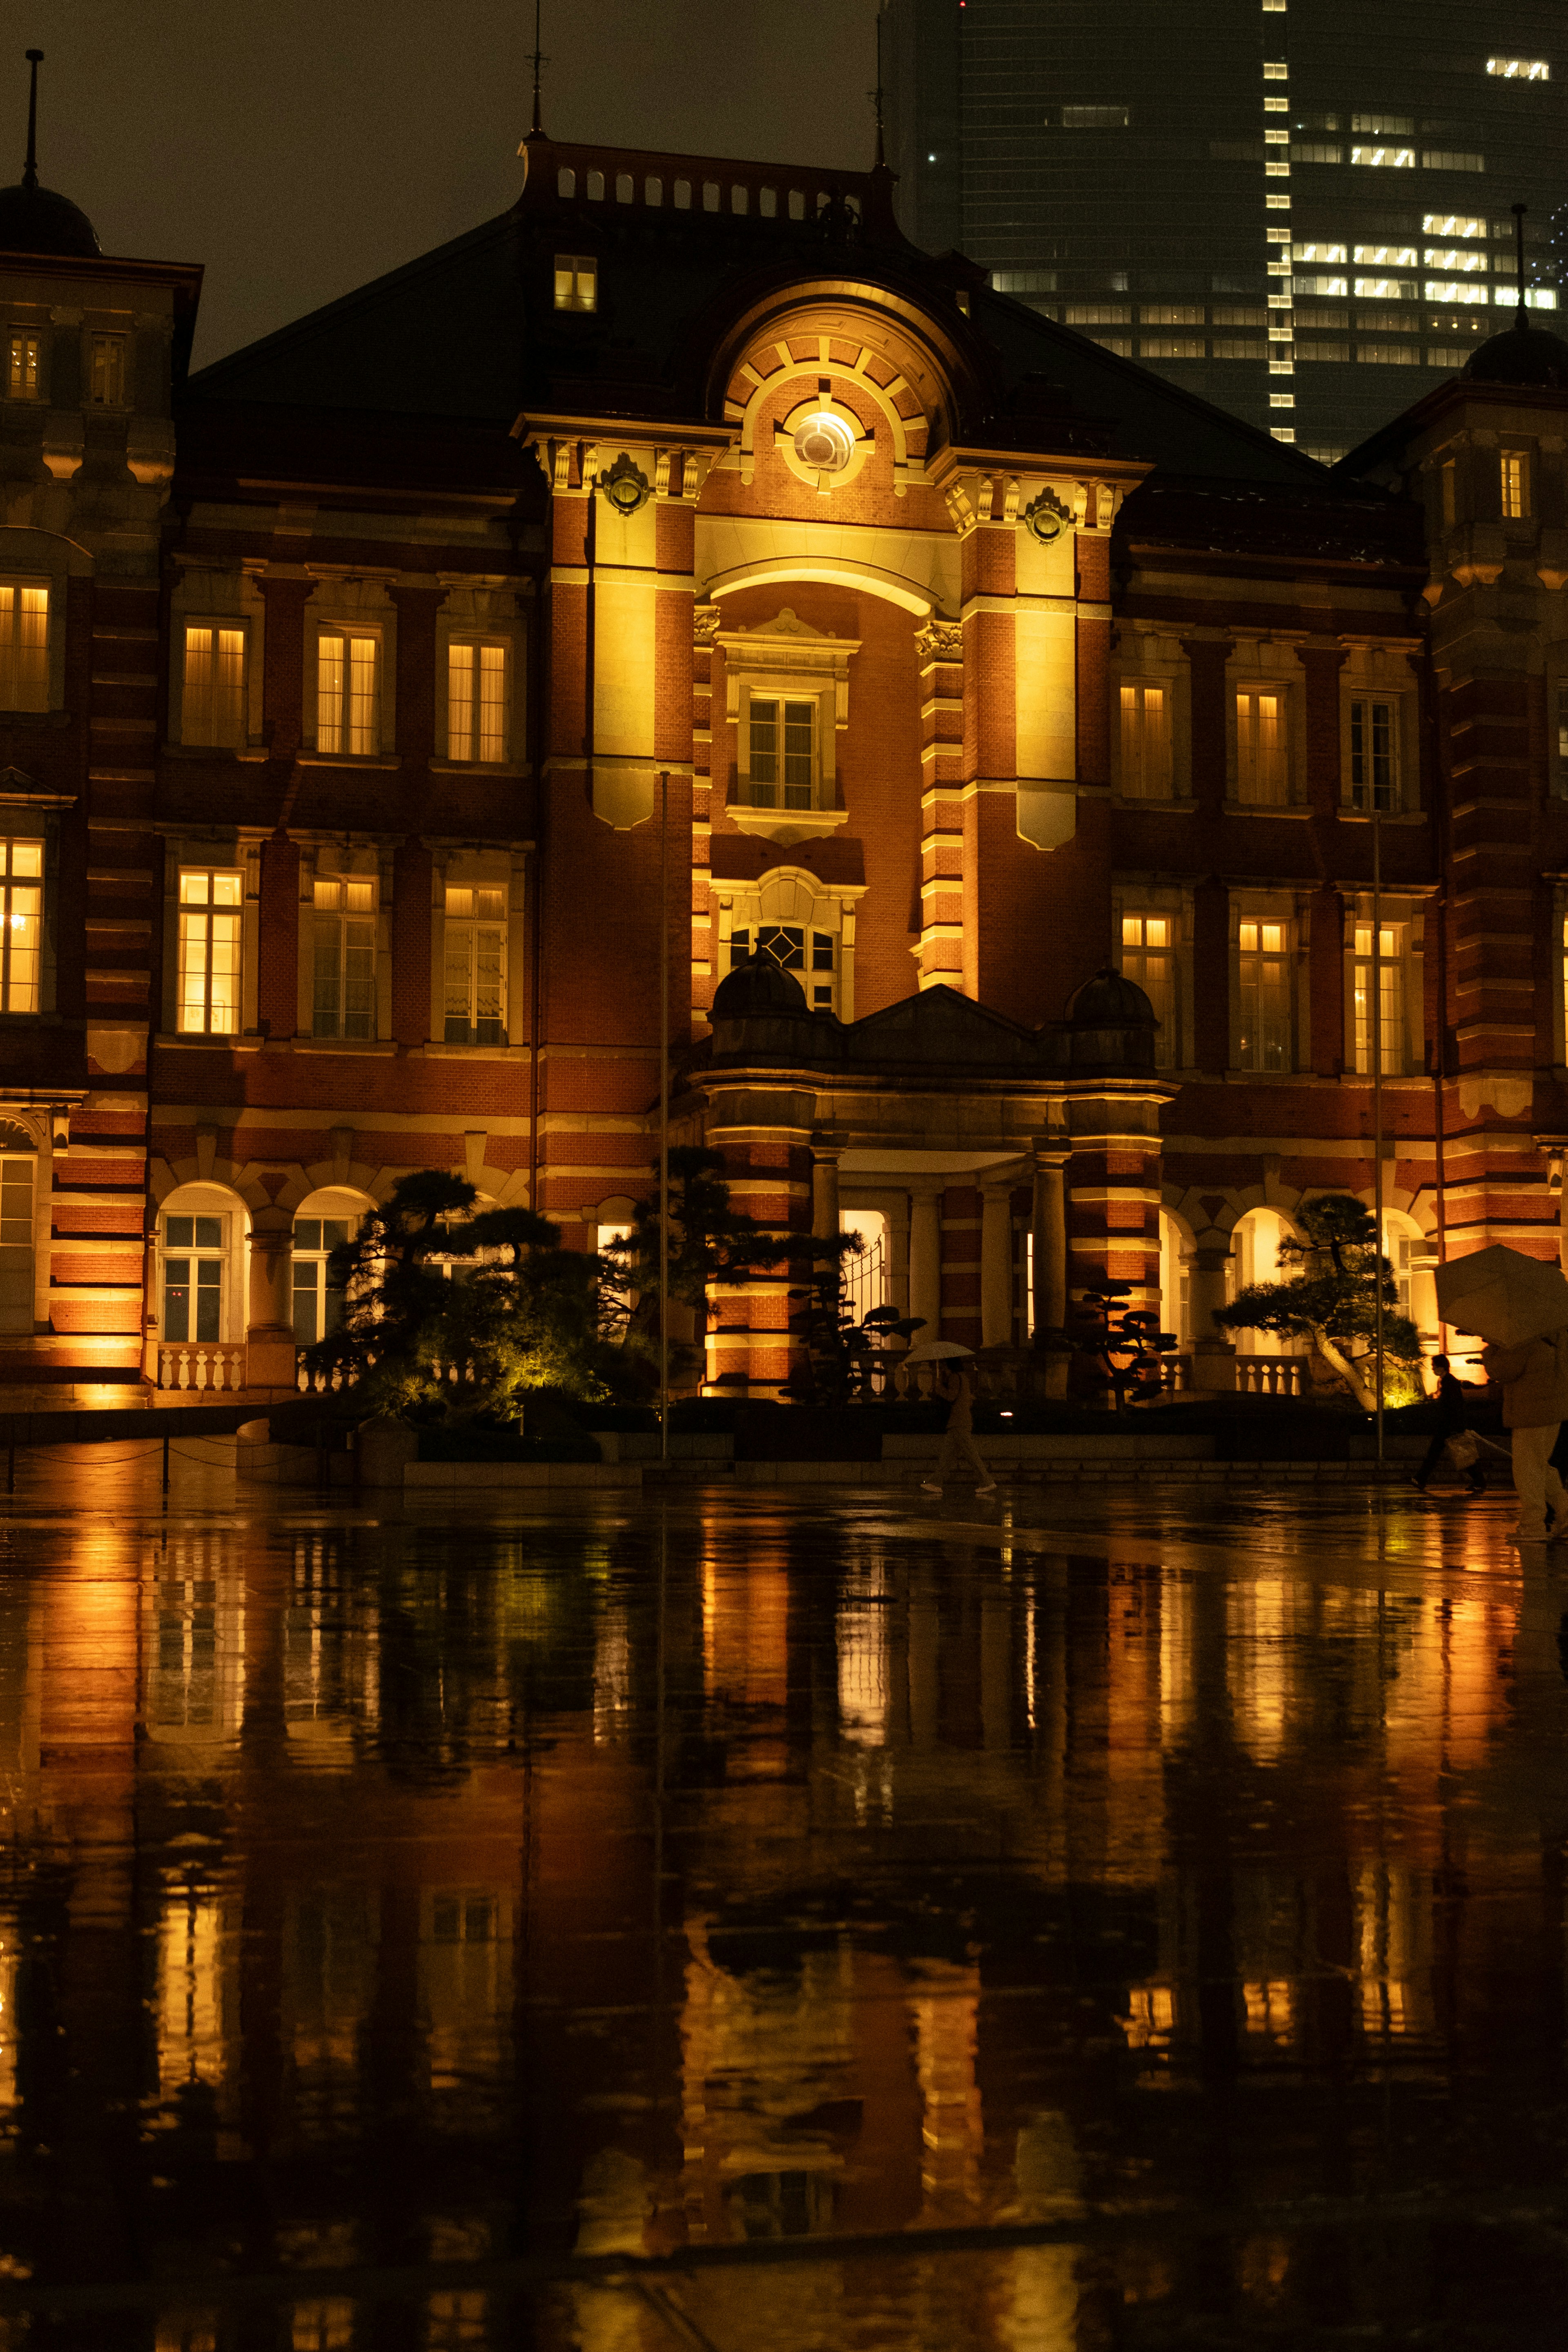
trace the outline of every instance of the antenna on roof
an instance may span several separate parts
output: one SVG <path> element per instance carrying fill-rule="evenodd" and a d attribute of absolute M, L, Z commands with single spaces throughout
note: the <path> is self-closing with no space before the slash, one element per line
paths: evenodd
<path fill-rule="evenodd" d="M 1524 221 L 1527 206 L 1522 203 L 1515 203 L 1511 207 L 1515 223 L 1517 279 L 1518 283 L 1518 324 L 1526 324 L 1526 271 L 1524 244 Z"/>
<path fill-rule="evenodd" d="M 884 97 L 882 66 L 882 33 L 883 9 L 879 5 L 875 16 L 876 40 L 876 89 L 869 94 L 874 107 L 876 133 L 875 168 L 885 168 L 884 121 Z"/>
<path fill-rule="evenodd" d="M 542 135 L 542 70 L 546 60 L 542 51 L 541 36 L 542 0 L 535 0 L 535 40 L 531 55 L 532 71 L 532 114 L 530 135 Z"/>
<path fill-rule="evenodd" d="M 25 52 L 31 68 L 26 153 L 22 184 L 26 189 L 36 189 L 37 185 L 37 68 L 44 57 L 42 50 L 34 48 Z"/>

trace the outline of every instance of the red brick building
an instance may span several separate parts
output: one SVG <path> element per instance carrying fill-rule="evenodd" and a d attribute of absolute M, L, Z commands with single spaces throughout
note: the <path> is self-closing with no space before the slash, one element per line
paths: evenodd
<path fill-rule="evenodd" d="M 0 780 L 7 820 L 0 1061 L 0 1394 L 283 1390 L 319 1320 L 331 1241 L 410 1167 L 454 1168 L 496 1202 L 533 1202 L 588 1247 L 653 1181 L 662 954 L 669 976 L 677 1129 L 726 1150 L 739 1198 L 763 1214 L 867 1235 L 863 1281 L 970 1343 L 1018 1344 L 1096 1269 L 1157 1295 L 1204 1384 L 1297 1376 L 1230 1353 L 1209 1320 L 1228 1283 L 1264 1271 L 1303 1193 L 1373 1188 L 1370 1063 L 1375 831 L 1389 1244 L 1430 1327 L 1432 1257 L 1500 1238 L 1555 1253 L 1568 1115 L 1562 957 L 1568 851 L 1566 348 L 1535 326 L 1513 329 L 1333 475 L 901 238 L 889 179 L 558 144 L 531 135 L 518 203 L 499 219 L 195 376 L 185 370 L 200 270 L 104 257 L 80 213 L 32 185 L 0 193 L 6 494 L 0 561 Z M 710 1366 L 770 1391 L 787 1364 L 779 1285 L 728 1304 Z"/>

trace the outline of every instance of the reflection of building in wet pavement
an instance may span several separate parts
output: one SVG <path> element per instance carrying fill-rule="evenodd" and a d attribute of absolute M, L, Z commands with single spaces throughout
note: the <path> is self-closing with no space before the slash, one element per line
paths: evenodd
<path fill-rule="evenodd" d="M 426 2245 L 454 2262 L 526 2244 L 593 2252 L 1075 2217 L 1084 2200 L 1207 2194 L 1167 2117 L 1242 2073 L 1263 2096 L 1234 2115 L 1235 2163 L 1280 2196 L 1301 2186 L 1291 2103 L 1333 2081 L 1444 2081 L 1451 2033 L 1494 2037 L 1488 1978 L 1455 1966 L 1539 1934 L 1550 1841 L 1481 1835 L 1471 1802 L 1518 1729 L 1523 1636 L 1511 1587 L 1463 1595 L 1310 1579 L 1260 1556 L 1246 1576 L 930 1544 L 715 1517 L 669 1536 L 662 1639 L 644 1528 L 605 1539 L 343 1530 L 258 1540 L 243 1529 L 102 1534 L 62 1573 L 0 1581 L 3 1795 L 24 1873 L 0 1911 L 0 2147 L 56 2149 L 79 2185 L 24 2218 L 24 2260 L 66 2262 L 73 2197 L 108 2198 L 128 2149 L 156 2147 L 150 2243 L 183 2262 L 235 2240 L 310 2272 Z M 1011 2248 L 954 2320 L 941 2264 L 910 2284 L 903 2340 L 1068 2347 L 1088 2273 L 1069 2245 Z M 565 2297 L 583 2352 L 645 2352 L 658 2325 L 602 2284 Z M 474 2286 L 426 2297 L 422 2343 L 486 2343 L 502 2305 Z M 1237 2288 L 1259 2311 L 1291 2291 L 1290 2250 L 1263 2232 L 1235 2252 Z M 295 2345 L 356 2345 L 354 2305 L 302 2283 L 288 2325 Z M 1130 2294 L 1167 2294 L 1183 2256 L 1145 2251 L 1112 2264 Z M 91 2259 L 119 2277 L 143 2257 L 110 2222 Z M 104 2096 L 126 2102 L 123 2150 L 100 2129 Z M 1531 1638 L 1560 1696 L 1552 1614 Z M 745 2294 L 731 2280 L 711 2305 L 742 2324 Z M 275 2183 L 258 2240 L 254 2167 Z"/>

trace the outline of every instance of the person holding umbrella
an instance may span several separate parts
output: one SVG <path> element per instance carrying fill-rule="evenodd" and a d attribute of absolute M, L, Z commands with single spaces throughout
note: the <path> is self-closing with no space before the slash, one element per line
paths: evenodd
<path fill-rule="evenodd" d="M 955 1342 L 932 1341 L 910 1352 L 909 1361 L 928 1360 L 941 1362 L 940 1392 L 950 1403 L 945 1435 L 934 1475 L 921 1482 L 923 1491 L 940 1496 L 945 1477 L 966 1471 L 973 1475 L 977 1496 L 991 1495 L 996 1485 L 973 1441 L 973 1394 L 966 1364 L 973 1351 Z"/>
<path fill-rule="evenodd" d="M 1568 1286 L 1558 1265 L 1497 1245 L 1443 1265 L 1436 1275 L 1439 1313 L 1447 1320 L 1488 1341 L 1480 1360 L 1489 1378 L 1501 1384 L 1504 1424 L 1510 1433 L 1514 1481 L 1519 1499 L 1519 1520 L 1511 1538 L 1521 1545 L 1546 1540 L 1546 1512 L 1549 1504 L 1560 1529 L 1568 1528 L 1568 1495 L 1550 1458 L 1568 1407 Z"/>

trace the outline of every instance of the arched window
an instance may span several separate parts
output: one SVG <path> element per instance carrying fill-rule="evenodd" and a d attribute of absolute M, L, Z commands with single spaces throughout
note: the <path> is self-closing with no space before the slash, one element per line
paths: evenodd
<path fill-rule="evenodd" d="M 0 1332 L 31 1333 L 35 1324 L 35 1201 L 37 1150 L 33 1139 L 16 1122 L 0 1121 Z"/>
<path fill-rule="evenodd" d="M 247 1303 L 244 1276 L 247 1214 L 237 1197 L 217 1184 L 194 1182 L 180 1186 L 164 1203 L 160 1221 L 160 1337 L 164 1345 L 230 1344 L 244 1339 Z"/>
<path fill-rule="evenodd" d="M 1189 1271 L 1186 1264 L 1187 1238 L 1175 1218 L 1163 1209 L 1159 1213 L 1160 1259 L 1160 1310 L 1162 1329 L 1175 1336 L 1184 1350 L 1191 1346 Z"/>
<path fill-rule="evenodd" d="M 340 1326 L 343 1296 L 328 1288 L 328 1274 L 332 1249 L 354 1238 L 368 1204 L 362 1196 L 338 1188 L 311 1193 L 296 1213 L 293 1234 L 292 1320 L 296 1346 L 309 1348 Z"/>
<path fill-rule="evenodd" d="M 1294 1269 L 1279 1263 L 1280 1244 L 1294 1237 L 1294 1227 L 1281 1213 L 1266 1206 L 1250 1210 L 1237 1223 L 1233 1255 L 1227 1278 L 1227 1295 L 1233 1298 L 1237 1292 L 1256 1284 L 1264 1284 L 1289 1278 Z M 1263 1331 L 1247 1331 L 1236 1336 L 1239 1346 L 1247 1355 L 1295 1355 L 1303 1352 L 1305 1342 L 1282 1339 Z"/>

